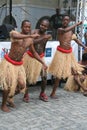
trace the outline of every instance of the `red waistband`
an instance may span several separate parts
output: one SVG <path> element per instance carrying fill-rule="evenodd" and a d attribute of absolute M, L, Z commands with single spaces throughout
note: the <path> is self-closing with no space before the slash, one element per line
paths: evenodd
<path fill-rule="evenodd" d="M 28 49 L 27 54 L 33 58 L 35 57 L 33 55 Z M 44 53 L 43 53 L 39 55 L 41 59 L 43 56 L 44 58 Z"/>
<path fill-rule="evenodd" d="M 57 50 L 62 52 L 65 53 L 71 53 L 72 51 L 72 47 L 68 50 L 66 50 L 62 48 L 59 46 L 57 46 Z"/>
<path fill-rule="evenodd" d="M 23 61 L 15 61 L 11 59 L 8 55 L 7 53 L 5 56 L 4 54 L 4 56 L 6 60 L 14 65 L 22 65 L 23 63 Z"/>

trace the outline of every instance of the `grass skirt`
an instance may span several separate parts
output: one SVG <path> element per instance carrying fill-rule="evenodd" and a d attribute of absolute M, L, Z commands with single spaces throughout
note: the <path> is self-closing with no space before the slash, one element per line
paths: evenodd
<path fill-rule="evenodd" d="M 85 89 L 86 88 L 87 90 L 87 75 L 86 77 L 83 83 L 82 83 Z M 84 91 L 81 87 L 80 90 L 81 92 L 85 92 Z"/>
<path fill-rule="evenodd" d="M 72 66 L 75 70 L 79 71 L 82 71 L 83 70 L 82 65 L 78 64 L 78 63 L 75 58 L 73 53 L 72 52 L 70 53 L 64 53 L 57 50 L 51 63 L 48 69 L 48 72 L 52 74 L 54 76 L 60 79 L 62 78 L 65 79 L 71 75 L 71 70 Z"/>
<path fill-rule="evenodd" d="M 14 65 L 9 62 L 5 59 L 3 59 L 0 64 L 0 88 L 3 90 L 9 90 L 9 96 L 14 96 L 15 92 L 18 82 L 18 80 L 22 79 L 21 80 L 26 84 L 26 76 L 25 71 L 23 65 Z M 24 90 L 25 92 L 25 87 Z"/>
<path fill-rule="evenodd" d="M 65 90 L 70 91 L 77 91 L 79 87 L 78 85 L 75 81 L 73 75 L 69 77 L 64 87 Z M 86 78 L 84 81 L 84 82 L 81 83 L 83 84 L 84 88 L 87 88 L 87 75 Z M 82 93 L 84 91 L 81 87 L 80 90 Z M 79 78 L 80 81 L 80 78 L 81 74 L 78 78 Z"/>
<path fill-rule="evenodd" d="M 71 91 L 77 91 L 78 90 L 78 86 L 74 79 L 73 75 L 71 75 L 67 80 L 67 81 L 64 87 L 64 90 Z"/>
<path fill-rule="evenodd" d="M 37 81 L 40 75 L 42 68 L 42 64 L 34 58 L 33 58 L 26 53 L 24 56 L 23 60 L 23 64 L 25 69 L 27 81 L 29 84 L 36 84 Z M 43 58 L 42 58 L 43 60 L 45 59 Z"/>

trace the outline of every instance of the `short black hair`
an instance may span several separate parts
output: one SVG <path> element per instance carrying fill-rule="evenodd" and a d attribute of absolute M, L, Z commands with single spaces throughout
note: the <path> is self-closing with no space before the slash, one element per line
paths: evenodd
<path fill-rule="evenodd" d="M 49 20 L 47 19 L 42 19 L 40 23 L 40 24 L 44 21 L 48 22 L 49 24 Z"/>
<path fill-rule="evenodd" d="M 60 8 L 58 7 L 55 9 L 60 11 Z"/>
<path fill-rule="evenodd" d="M 69 17 L 70 20 L 70 16 L 68 14 L 64 14 L 62 19 L 66 18 L 64 17 Z"/>
<path fill-rule="evenodd" d="M 25 22 L 29 22 L 30 24 L 30 21 L 28 20 L 23 20 L 21 24 L 21 26 L 22 28 Z"/>
<path fill-rule="evenodd" d="M 87 53 L 84 53 L 82 56 L 82 61 L 87 61 Z"/>

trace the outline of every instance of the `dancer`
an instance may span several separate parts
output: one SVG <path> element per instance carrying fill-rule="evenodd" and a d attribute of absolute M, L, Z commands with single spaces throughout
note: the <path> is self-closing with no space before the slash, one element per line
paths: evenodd
<path fill-rule="evenodd" d="M 27 83 L 30 84 L 36 84 L 37 81 L 40 75 L 41 75 L 41 81 L 42 79 L 41 83 L 42 81 L 41 86 L 41 90 L 39 98 L 44 101 L 46 101 L 44 102 L 48 101 L 48 98 L 46 94 L 45 93 L 46 86 L 47 82 L 47 72 L 43 70 L 42 65 L 42 64 L 37 61 L 33 56 L 32 52 L 31 51 L 31 47 L 24 56 L 24 66 L 27 78 Z M 34 41 L 35 42 L 34 46 L 36 51 L 44 62 L 44 56 L 45 48 L 46 44 L 49 39 L 50 37 L 51 39 L 51 35 L 46 34 L 46 32 L 49 26 L 49 21 L 47 20 L 42 20 L 40 24 L 40 28 L 32 31 L 32 34 L 36 34 L 36 33 L 40 35 L 40 37 L 39 38 L 35 38 Z M 29 102 L 29 100 L 28 87 L 27 90 L 24 96 L 24 99 L 22 99 L 26 102 Z M 23 29 L 22 32 L 23 34 Z"/>
<path fill-rule="evenodd" d="M 26 85 L 26 76 L 25 71 L 23 66 L 23 62 L 22 60 L 23 56 L 27 49 L 28 48 L 31 46 L 32 50 L 32 52 L 35 58 L 40 61 L 43 65 L 44 69 L 48 68 L 47 67 L 36 52 L 33 46 L 33 42 L 32 38 L 38 37 L 39 36 L 38 34 L 28 35 L 24 35 L 18 32 L 13 30 L 13 31 L 10 32 L 11 44 L 11 48 L 9 54 L 6 54 L 0 64 L 0 86 L 2 87 L 3 93 L 1 109 L 5 112 L 9 112 L 10 111 L 9 108 L 8 108 L 6 103 L 7 103 L 7 99 L 9 99 L 8 101 L 9 101 L 9 105 L 14 106 L 14 103 L 10 100 L 11 98 L 12 99 L 15 93 L 16 88 L 17 84 L 19 86 L 22 86 L 20 87 L 25 93 Z"/>
<path fill-rule="evenodd" d="M 71 69 L 72 67 L 76 69 L 78 71 L 82 71 L 83 69 L 80 64 L 78 64 L 72 52 L 71 42 L 73 33 L 72 30 L 73 29 L 77 26 L 83 23 L 81 22 L 79 22 L 71 26 L 68 26 L 68 25 L 70 21 L 70 19 L 68 15 L 65 15 L 63 18 L 62 24 L 62 28 L 59 28 L 58 31 L 58 39 L 60 43 L 60 44 L 57 48 L 57 50 L 52 61 L 52 62 L 49 67 L 48 72 L 52 74 L 52 75 L 56 77 L 53 89 L 50 96 L 53 98 L 55 98 L 55 94 L 58 84 L 59 86 L 59 82 L 62 78 L 64 79 L 68 78 L 71 74 Z M 80 46 L 84 47 L 87 51 L 87 48 L 82 45 Z"/>

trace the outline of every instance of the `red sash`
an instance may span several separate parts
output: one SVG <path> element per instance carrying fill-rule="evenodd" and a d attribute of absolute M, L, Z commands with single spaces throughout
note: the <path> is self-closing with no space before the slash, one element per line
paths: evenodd
<path fill-rule="evenodd" d="M 35 57 L 33 55 L 28 49 L 27 54 L 33 58 Z M 41 59 L 43 56 L 44 58 L 44 53 L 43 53 L 39 55 Z"/>
<path fill-rule="evenodd" d="M 72 51 L 72 47 L 68 50 L 66 50 L 62 48 L 59 46 L 57 46 L 57 50 L 62 52 L 65 53 L 71 53 Z"/>
<path fill-rule="evenodd" d="M 23 63 L 23 61 L 15 61 L 11 59 L 8 55 L 7 53 L 5 56 L 4 54 L 4 57 L 6 60 L 14 65 L 22 65 Z"/>

